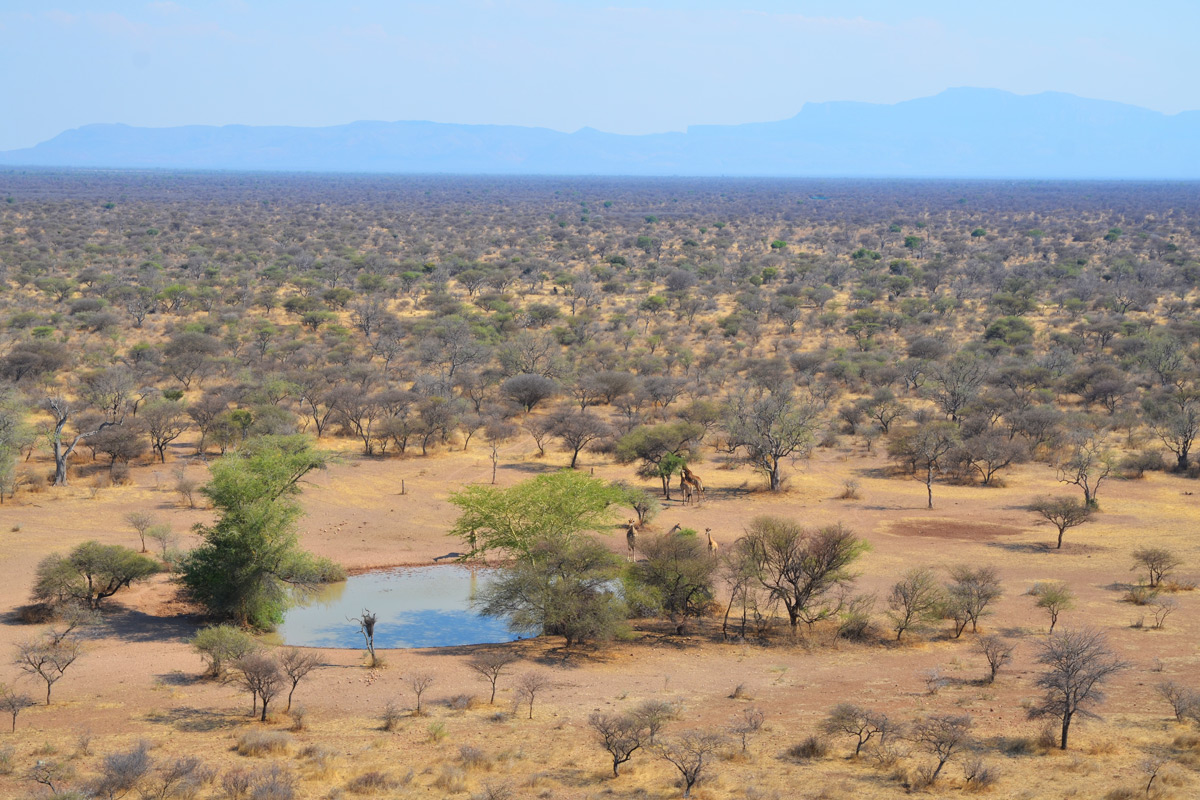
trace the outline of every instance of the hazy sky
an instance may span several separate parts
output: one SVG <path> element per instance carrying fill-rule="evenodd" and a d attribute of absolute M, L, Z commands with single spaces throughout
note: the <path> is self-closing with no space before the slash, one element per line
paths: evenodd
<path fill-rule="evenodd" d="M 29 146 L 69 128 L 100 121 L 152 126 L 243 123 L 318 126 L 368 119 L 535 125 L 570 131 L 586 126 L 623 134 L 681 130 L 690 124 L 765 121 L 794 116 L 805 102 L 836 100 L 896 102 L 960 86 L 996 87 L 1023 94 L 1051 90 L 1130 103 L 1169 113 L 1200 108 L 1193 38 L 1200 29 L 1200 4 L 1194 0 L 1157 0 L 1136 4 L 1098 0 L 1009 0 L 932 2 L 888 0 L 745 0 L 492 0 L 435 2 L 262 0 L 168 0 L 159 2 L 0 0 L 0 45 L 5 67 L 0 84 L 0 150 Z"/>

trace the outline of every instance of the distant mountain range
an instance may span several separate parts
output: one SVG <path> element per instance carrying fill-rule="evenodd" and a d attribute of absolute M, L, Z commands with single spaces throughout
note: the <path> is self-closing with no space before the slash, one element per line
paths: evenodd
<path fill-rule="evenodd" d="M 1023 97 L 999 90 L 962 88 L 892 105 L 845 102 L 809 103 L 792 119 L 763 123 L 691 126 L 685 133 L 617 135 L 586 128 L 570 134 L 542 128 L 417 122 L 361 122 L 322 128 L 229 125 L 141 128 L 118 124 L 95 124 L 68 131 L 31 148 L 0 152 L 0 166 L 22 166 L 399 173 L 882 177 L 1200 179 L 1200 110 L 1167 115 L 1138 107 L 1050 92 Z"/>

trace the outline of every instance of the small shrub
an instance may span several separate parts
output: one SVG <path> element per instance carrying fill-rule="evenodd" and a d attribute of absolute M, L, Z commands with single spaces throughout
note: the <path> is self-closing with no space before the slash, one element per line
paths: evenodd
<path fill-rule="evenodd" d="M 427 731 L 427 737 L 429 742 L 439 742 L 446 738 L 448 732 L 444 724 L 439 721 L 435 721 L 428 726 Z"/>
<path fill-rule="evenodd" d="M 289 712 L 292 722 L 290 730 L 298 732 L 304 730 L 307 711 L 304 706 L 296 706 Z"/>
<path fill-rule="evenodd" d="M 844 481 L 842 492 L 838 495 L 838 499 L 849 500 L 855 500 L 860 499 L 859 489 L 859 485 L 858 481 L 852 479 Z"/>
<path fill-rule="evenodd" d="M 389 701 L 385 706 L 380 716 L 382 724 L 381 726 L 382 730 L 389 732 L 397 730 L 402 719 L 405 716 L 397 704 L 393 701 Z"/>
<path fill-rule="evenodd" d="M 979 758 L 972 758 L 964 766 L 964 778 L 968 791 L 984 791 L 995 785 L 999 777 L 997 770 L 993 767 L 986 764 Z"/>
<path fill-rule="evenodd" d="M 295 800 L 297 776 L 277 765 L 272 765 L 266 768 L 255 771 L 252 775 L 252 784 L 249 796 L 251 800 Z"/>
<path fill-rule="evenodd" d="M 465 769 L 491 769 L 493 763 L 491 758 L 481 749 L 477 747 L 469 745 L 462 745 L 459 749 L 459 758 Z"/>
<path fill-rule="evenodd" d="M 0 775 L 9 775 L 13 773 L 14 769 L 13 762 L 14 748 L 10 746 L 0 748 Z"/>
<path fill-rule="evenodd" d="M 249 756 L 260 756 L 268 754 L 285 753 L 289 750 L 293 740 L 291 736 L 286 733 L 275 731 L 249 731 L 239 736 L 237 743 L 236 750 L 240 755 Z"/>
<path fill-rule="evenodd" d="M 445 792 L 454 794 L 466 792 L 467 788 L 466 772 L 462 769 L 451 765 L 443 765 L 442 770 L 434 782 L 435 787 Z"/>
<path fill-rule="evenodd" d="M 322 775 L 328 772 L 332 767 L 332 763 L 336 754 L 328 748 L 323 746 L 314 744 L 306 746 L 300 753 L 300 757 L 306 760 L 314 773 Z"/>
<path fill-rule="evenodd" d="M 1122 600 L 1138 606 L 1144 606 L 1150 604 L 1158 596 L 1158 591 L 1149 587 L 1140 585 L 1131 587 L 1124 596 Z"/>
<path fill-rule="evenodd" d="M 1143 794 L 1140 790 L 1128 787 L 1119 787 L 1109 791 L 1103 796 L 1103 800 L 1134 800 Z"/>
<path fill-rule="evenodd" d="M 787 752 L 790 757 L 797 760 L 810 760 L 824 758 L 828 753 L 828 744 L 820 736 L 811 735 L 789 748 Z"/>
<path fill-rule="evenodd" d="M 236 768 L 223 773 L 220 782 L 221 788 L 227 800 L 240 800 L 248 795 L 253 785 L 253 774 L 248 770 L 241 768 Z"/>
<path fill-rule="evenodd" d="M 453 710 L 468 710 L 473 709 L 479 706 L 479 701 L 477 697 L 473 695 L 461 694 L 452 697 L 446 700 L 447 707 Z"/>
<path fill-rule="evenodd" d="M 258 649 L 258 644 L 249 634 L 234 625 L 216 625 L 201 629 L 192 639 L 191 645 L 208 664 L 207 675 L 214 678 L 223 676 L 225 666 Z"/>
<path fill-rule="evenodd" d="M 471 800 L 513 800 L 516 796 L 513 790 L 509 784 L 497 784 L 485 783 L 483 787 L 479 792 L 472 794 Z"/>
<path fill-rule="evenodd" d="M 346 790 L 354 794 L 369 794 L 395 788 L 400 784 L 388 774 L 380 771 L 369 771 L 350 780 L 346 785 Z"/>
<path fill-rule="evenodd" d="M 738 684 L 729 696 L 730 699 L 736 699 L 751 700 L 755 699 L 748 693 L 744 684 Z"/>

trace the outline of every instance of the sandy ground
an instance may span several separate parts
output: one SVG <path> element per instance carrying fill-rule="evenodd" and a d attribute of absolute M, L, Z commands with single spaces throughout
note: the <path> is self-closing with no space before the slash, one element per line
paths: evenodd
<path fill-rule="evenodd" d="M 1018 642 L 1014 661 L 991 686 L 978 683 L 987 670 L 969 635 L 954 641 L 942 631 L 896 647 L 885 630 L 874 644 L 832 642 L 824 635 L 793 643 L 780 636 L 770 645 L 719 642 L 715 626 L 678 638 L 651 624 L 633 641 L 568 655 L 556 640 L 515 643 L 525 659 L 513 672 L 543 671 L 553 683 L 536 701 L 533 720 L 505 713 L 513 705 L 512 676 L 501 679 L 497 707 L 486 706 L 486 687 L 464 665 L 474 648 L 386 651 L 384 668 L 365 670 L 361 651 L 322 650 L 323 665 L 296 691 L 308 717 L 286 752 L 256 759 L 232 752 L 238 737 L 251 730 L 287 730 L 291 721 L 281 713 L 265 726 L 249 719 L 246 699 L 233 687 L 200 679 L 201 661 L 186 643 L 198 626 L 165 576 L 111 598 L 106 626 L 88 642 L 87 651 L 54 688 L 54 703 L 23 712 L 15 734 L 0 733 L 0 752 L 9 747 L 13 773 L 0 776 L 0 797 L 31 796 L 20 775 L 37 759 L 69 760 L 82 778 L 96 773 L 99 756 L 145 739 L 160 759 L 194 753 L 221 770 L 278 762 L 298 772 L 300 797 L 327 797 L 367 770 L 382 770 L 401 783 L 380 794 L 390 797 L 471 796 L 488 786 L 511 786 L 515 797 L 679 797 L 671 766 L 650 752 L 638 752 L 616 780 L 585 724 L 591 711 L 628 709 L 647 699 L 669 700 L 682 710 L 669 730 L 722 729 L 749 705 L 765 710 L 766 725 L 745 754 L 731 753 L 716 761 L 694 797 L 892 797 L 904 792 L 890 770 L 846 758 L 848 741 L 835 739 L 829 757 L 800 763 L 785 754 L 838 702 L 851 700 L 906 720 L 931 711 L 972 714 L 984 759 L 1001 771 L 995 797 L 1101 797 L 1112 789 L 1146 784 L 1138 765 L 1154 747 L 1195 766 L 1200 750 L 1171 744 L 1189 729 L 1175 724 L 1154 686 L 1170 678 L 1200 688 L 1200 592 L 1181 592 L 1163 630 L 1131 627 L 1144 610 L 1119 601 L 1131 580 L 1130 552 L 1141 543 L 1171 547 L 1184 557 L 1183 577 L 1200 573 L 1200 497 L 1189 480 L 1154 473 L 1139 481 L 1110 480 L 1099 491 L 1104 514 L 1068 532 L 1063 550 L 1052 550 L 1055 531 L 1023 508 L 1046 493 L 1074 494 L 1041 465 L 1006 472 L 1004 488 L 934 486 L 935 509 L 926 509 L 923 483 L 890 475 L 879 454 L 823 449 L 793 468 L 787 494 L 771 496 L 754 473 L 711 460 L 696 467 L 710 489 L 700 505 L 669 504 L 653 525 L 661 531 L 678 522 L 730 544 L 756 514 L 779 514 L 813 525 L 842 522 L 870 542 L 857 589 L 878 594 L 875 616 L 885 629 L 886 590 L 901 572 L 915 565 L 990 564 L 1003 576 L 1005 593 L 984 627 Z M 304 489 L 303 545 L 352 569 L 427 563 L 460 547 L 446 532 L 455 517 L 446 495 L 459 485 L 491 479 L 484 448 L 423 458 L 363 460 L 350 452 Z M 39 628 L 20 624 L 11 610 L 27 601 L 39 559 L 88 539 L 138 546 L 125 514 L 148 509 L 184 534 L 211 514 L 179 505 L 169 465 L 134 468 L 132 486 L 104 488 L 93 498 L 83 479 L 70 488 L 27 494 L 0 508 L 0 652 L 9 653 Z M 1025 708 L 1034 697 L 1035 643 L 1048 623 L 1025 592 L 1036 580 L 1067 580 L 1079 598 L 1058 624 L 1101 626 L 1130 668 L 1112 682 L 1100 721 L 1080 721 L 1068 753 L 1006 755 L 999 746 L 1015 737 L 1036 735 L 1042 724 L 1026 719 Z M 379 712 L 388 701 L 411 707 L 406 677 L 424 671 L 437 676 L 426 697 L 429 716 L 406 719 L 395 733 L 379 730 Z M 532 442 L 518 442 L 505 449 L 498 482 L 505 486 L 566 463 L 561 453 L 532 460 Z M 1200 780 L 1191 767 L 1176 764 L 1163 774 L 1168 796 L 1196 797 Z M 606 479 L 632 478 L 629 468 L 584 455 L 583 467 Z M 953 761 L 932 796 L 959 794 L 962 769 Z M 0 666 L 0 679 L 36 696 L 40 689 L 10 666 Z M 482 749 L 487 763 L 469 767 L 459 759 L 462 745 Z M 936 667 L 950 684 L 930 695 L 925 676 Z M 858 480 L 860 500 L 835 499 L 849 478 Z M 485 702 L 455 709 L 448 700 L 466 694 Z M 915 752 L 900 765 L 929 764 L 929 757 Z M 614 528 L 610 546 L 624 553 L 624 536 Z M 218 784 L 200 794 L 221 796 Z M 205 467 L 188 467 L 200 479 Z"/>

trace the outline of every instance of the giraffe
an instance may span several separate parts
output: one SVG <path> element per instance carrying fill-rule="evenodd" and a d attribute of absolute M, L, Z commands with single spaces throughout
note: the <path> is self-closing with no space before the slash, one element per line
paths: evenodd
<path fill-rule="evenodd" d="M 632 519 L 628 519 L 626 524 L 627 530 L 626 538 L 629 551 L 629 557 L 630 561 L 636 561 L 636 545 L 638 525 Z"/>
<path fill-rule="evenodd" d="M 711 528 L 706 528 L 705 531 L 708 543 L 708 549 L 711 554 L 715 555 L 719 548 L 719 544 L 711 537 Z"/>

